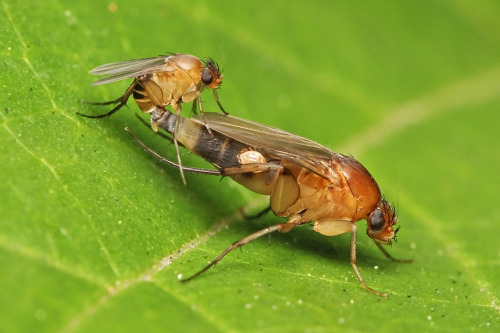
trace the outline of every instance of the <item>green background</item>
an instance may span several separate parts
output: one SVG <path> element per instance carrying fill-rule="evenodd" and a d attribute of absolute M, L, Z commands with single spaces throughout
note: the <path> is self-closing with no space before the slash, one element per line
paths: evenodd
<path fill-rule="evenodd" d="M 0 326 L 4 332 L 121 332 L 142 330 L 152 332 L 315 332 L 348 331 L 442 332 L 498 330 L 500 302 L 500 208 L 499 204 L 500 8 L 499 1 L 311 1 L 290 3 L 281 1 L 115 1 L 115 10 L 105 1 L 0 1 L 0 32 Z M 161 164 L 138 147 L 123 129 L 127 125 L 145 142 L 165 156 L 175 158 L 174 148 L 137 121 L 134 114 L 140 112 L 134 102 L 109 119 L 93 120 L 76 116 L 75 111 L 96 115 L 110 109 L 80 104 L 77 100 L 106 101 L 122 95 L 130 81 L 91 88 L 89 70 L 104 63 L 153 56 L 168 52 L 182 52 L 216 59 L 224 71 L 224 82 L 218 94 L 224 107 L 234 115 L 278 127 L 327 145 L 337 152 L 352 154 L 372 172 L 388 199 L 398 207 L 401 230 L 390 252 L 397 258 L 414 258 L 414 264 L 396 264 L 385 259 L 364 233 L 365 223 L 359 223 L 358 265 L 368 285 L 389 294 L 387 300 L 370 294 L 359 285 L 349 263 L 349 235 L 328 238 L 315 233 L 307 226 L 258 240 L 231 254 L 203 276 L 183 286 L 176 278 L 194 273 L 234 241 L 271 224 L 284 222 L 271 214 L 252 222 L 242 219 L 238 209 L 254 212 L 267 206 L 267 198 L 253 194 L 228 179 L 187 174 L 188 187 L 182 184 L 177 170 Z M 183 163 L 204 168 L 209 164 L 183 151 Z M 203 93 L 206 110 L 218 111 L 210 92 Z"/>

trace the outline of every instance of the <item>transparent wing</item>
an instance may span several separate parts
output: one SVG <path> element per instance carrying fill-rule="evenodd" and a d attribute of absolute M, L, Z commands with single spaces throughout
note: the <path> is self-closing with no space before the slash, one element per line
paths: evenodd
<path fill-rule="evenodd" d="M 111 74 L 109 76 L 98 80 L 90 84 L 93 86 L 105 84 L 129 78 L 133 78 L 159 71 L 164 72 L 171 71 L 176 69 L 169 64 L 169 59 L 173 55 L 161 56 L 150 58 L 145 58 L 105 64 L 93 69 L 88 73 L 95 75 Z"/>
<path fill-rule="evenodd" d="M 298 164 L 320 175 L 324 176 L 325 165 L 329 165 L 329 161 L 334 153 L 329 149 L 313 141 L 290 133 L 285 131 L 240 118 L 225 115 L 217 113 L 205 112 L 207 123 L 210 129 L 255 148 L 266 155 L 275 158 L 288 160 Z M 203 119 L 201 115 L 197 115 L 189 119 L 204 124 Z"/>

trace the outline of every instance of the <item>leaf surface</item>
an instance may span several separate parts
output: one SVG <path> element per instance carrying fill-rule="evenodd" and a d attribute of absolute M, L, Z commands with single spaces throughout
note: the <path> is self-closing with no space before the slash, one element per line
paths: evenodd
<path fill-rule="evenodd" d="M 0 284 L 0 324 L 6 332 L 121 332 L 130 331 L 289 332 L 374 331 L 421 332 L 433 329 L 440 332 L 499 330 L 500 209 L 498 203 L 500 152 L 498 136 L 500 97 L 500 6 L 495 1 L 423 1 L 353 3 L 312 1 L 287 5 L 282 2 L 166 1 L 67 2 L 50 0 L 42 2 L 1 0 L 0 75 L 2 86 L 0 97 Z M 364 164 L 399 211 L 399 242 L 388 250 L 397 258 L 414 258 L 414 264 L 389 263 L 363 233 L 364 221 L 359 223 L 358 265 L 367 284 L 390 295 L 386 300 L 370 294 L 360 286 L 349 264 L 349 235 L 328 238 L 315 233 L 308 227 L 258 240 L 230 254 L 214 268 L 189 284 L 179 284 L 176 279 L 196 272 L 234 241 L 283 219 L 269 215 L 252 221 L 241 219 L 240 208 L 253 213 L 266 207 L 268 199 L 251 193 L 227 179 L 187 174 L 188 187 L 182 184 L 178 171 L 161 164 L 137 146 L 123 129 L 127 127 L 165 157 L 175 158 L 173 146 L 155 135 L 133 116 L 140 112 L 134 101 L 110 118 L 95 120 L 80 117 L 75 113 L 100 114 L 110 109 L 78 103 L 78 99 L 97 101 L 113 100 L 125 92 L 127 81 L 91 88 L 89 70 L 104 63 L 160 55 L 171 51 L 215 58 L 224 70 L 224 83 L 219 93 L 222 105 L 232 114 L 308 137 L 341 153 L 351 154 Z M 208 164 L 186 151 L 182 156 L 184 164 L 207 168 Z M 209 91 L 202 94 L 206 110 L 218 110 Z"/>

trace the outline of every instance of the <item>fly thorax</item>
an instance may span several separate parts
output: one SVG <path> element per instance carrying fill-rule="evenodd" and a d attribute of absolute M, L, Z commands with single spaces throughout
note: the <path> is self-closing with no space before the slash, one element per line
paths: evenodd
<path fill-rule="evenodd" d="M 308 208 L 303 215 L 303 221 L 334 220 L 346 220 L 351 221 L 356 211 L 357 202 L 350 191 L 348 187 L 342 186 L 343 182 L 339 179 L 334 177 L 325 178 L 315 173 L 303 168 L 297 177 L 297 183 L 299 186 L 300 195 L 297 201 L 292 206 L 287 209 L 287 214 L 291 215 L 306 208 Z"/>
<path fill-rule="evenodd" d="M 358 161 L 351 157 L 338 154 L 336 154 L 334 162 L 335 167 L 338 171 L 339 175 L 343 178 L 345 193 L 350 192 L 351 196 L 354 200 L 352 207 L 353 211 L 352 218 L 356 221 L 363 218 L 374 209 L 381 199 L 381 193 L 377 184 L 369 172 Z"/>

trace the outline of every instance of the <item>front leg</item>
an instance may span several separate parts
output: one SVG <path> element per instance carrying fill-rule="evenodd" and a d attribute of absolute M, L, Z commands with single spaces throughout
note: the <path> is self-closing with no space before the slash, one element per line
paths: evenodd
<path fill-rule="evenodd" d="M 355 223 L 353 223 L 353 225 L 351 233 L 351 252 L 350 250 L 351 265 L 355 273 L 358 280 L 363 287 L 370 292 L 376 295 L 385 297 L 389 296 L 387 294 L 376 291 L 366 285 L 357 267 L 356 258 L 356 241 L 357 227 Z"/>

